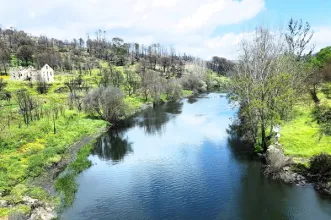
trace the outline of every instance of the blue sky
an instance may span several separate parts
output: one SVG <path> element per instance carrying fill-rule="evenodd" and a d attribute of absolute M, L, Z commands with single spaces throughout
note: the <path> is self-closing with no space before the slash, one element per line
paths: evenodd
<path fill-rule="evenodd" d="M 238 24 L 235 24 L 223 26 L 218 26 L 213 32 L 210 36 L 215 36 L 231 32 L 239 33 L 246 29 L 250 29 L 265 23 L 272 26 L 278 23 L 286 24 L 286 23 L 291 17 L 295 19 L 302 19 L 309 22 L 312 27 L 323 26 L 331 26 L 331 0 L 266 0 L 265 3 L 265 9 L 264 9 L 254 17 L 252 19 L 246 20 Z"/>
<path fill-rule="evenodd" d="M 264 9 L 254 17 L 252 19 L 246 20 L 238 24 L 234 24 L 230 25 L 216 27 L 211 36 L 216 36 L 224 34 L 228 32 L 232 32 L 239 33 L 246 29 L 250 29 L 263 24 L 274 26 L 280 23 L 285 24 L 291 17 L 295 19 L 301 19 L 304 21 L 308 21 L 312 27 L 325 26 L 331 26 L 331 0 L 266 0 Z"/>
<path fill-rule="evenodd" d="M 45 35 L 62 39 L 68 39 L 84 37 L 89 33 L 92 38 L 95 31 L 99 29 L 106 30 L 109 37 L 121 37 L 128 42 L 136 42 L 143 44 L 160 43 L 166 45 L 174 45 L 179 53 L 185 52 L 207 59 L 214 55 L 235 59 L 239 42 L 253 32 L 255 27 L 263 25 L 273 28 L 281 26 L 286 27 L 286 23 L 291 17 L 310 22 L 312 29 L 315 33 L 312 41 L 316 46 L 316 51 L 331 44 L 331 0 L 120 0 L 70 0 L 53 0 L 46 3 L 44 0 L 0 0 L 0 24 L 4 27 L 15 27 L 36 35 Z"/>

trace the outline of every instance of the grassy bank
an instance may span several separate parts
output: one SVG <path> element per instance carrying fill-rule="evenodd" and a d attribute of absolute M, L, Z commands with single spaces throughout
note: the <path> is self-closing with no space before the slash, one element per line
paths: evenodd
<path fill-rule="evenodd" d="M 285 153 L 286 154 L 300 160 L 301 157 L 303 161 L 307 160 L 313 156 L 318 154 L 323 153 L 331 154 L 331 136 L 326 135 L 321 132 L 320 126 L 315 119 L 313 114 L 316 107 L 314 102 L 307 97 L 306 101 L 302 101 L 295 106 L 294 114 L 294 118 L 282 126 L 281 133 L 280 143 L 283 145 Z M 318 95 L 320 101 L 320 105 L 327 106 L 331 107 L 331 100 L 328 95 L 321 91 Z"/>
<path fill-rule="evenodd" d="M 55 185 L 55 189 L 60 193 L 61 197 L 61 203 L 62 207 L 67 207 L 71 205 L 74 200 L 77 189 L 76 177 L 79 173 L 88 168 L 91 166 L 91 162 L 87 158 L 91 152 L 91 151 L 93 147 L 93 143 L 90 143 L 81 148 L 77 154 L 76 160 L 67 167 L 67 168 L 56 181 Z"/>

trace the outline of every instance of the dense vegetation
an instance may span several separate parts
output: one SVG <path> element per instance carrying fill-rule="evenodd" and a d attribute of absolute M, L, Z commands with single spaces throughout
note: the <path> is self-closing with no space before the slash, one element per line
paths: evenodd
<path fill-rule="evenodd" d="M 289 165 L 293 162 L 304 165 L 298 167 L 305 167 L 305 172 L 310 172 L 310 180 L 317 182 L 316 187 L 330 194 L 330 162 L 331 150 L 330 146 L 331 136 L 331 80 L 331 48 L 327 46 L 314 55 L 310 42 L 313 36 L 309 23 L 305 23 L 301 20 L 297 21 L 291 19 L 286 30 L 270 30 L 263 27 L 257 28 L 252 40 L 244 40 L 240 46 L 240 54 L 238 62 L 234 65 L 233 70 L 229 72 L 229 96 L 231 100 L 240 104 L 237 119 L 232 127 L 241 138 L 255 147 L 255 151 L 265 153 L 274 141 L 275 133 L 273 129 L 275 125 L 281 125 L 281 135 L 279 140 L 282 150 L 278 151 L 273 162 L 267 161 L 266 172 L 273 173 L 283 172 L 283 167 Z"/>

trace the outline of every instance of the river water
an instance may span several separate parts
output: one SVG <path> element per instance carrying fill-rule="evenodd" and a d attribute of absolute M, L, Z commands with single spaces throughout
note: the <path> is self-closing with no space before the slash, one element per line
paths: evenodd
<path fill-rule="evenodd" d="M 331 219 L 331 200 L 320 196 L 309 186 L 302 187 L 284 184 L 264 178 L 261 172 L 261 165 L 259 161 L 252 158 L 248 153 L 247 148 L 243 148 L 239 142 L 229 136 L 227 130 L 235 113 L 235 109 L 230 106 L 224 95 L 215 93 L 210 93 L 197 98 L 186 99 L 176 103 L 169 103 L 155 109 L 146 110 L 128 122 L 124 129 L 113 131 L 109 131 L 99 138 L 92 154 L 88 157 L 94 165 L 80 174 L 77 179 L 79 186 L 73 205 L 63 213 L 62 218 L 70 220 L 153 219 L 249 219 L 255 220 L 280 219 Z"/>

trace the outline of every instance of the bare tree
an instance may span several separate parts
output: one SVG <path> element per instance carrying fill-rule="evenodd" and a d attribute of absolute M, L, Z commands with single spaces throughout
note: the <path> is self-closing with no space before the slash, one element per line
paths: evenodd
<path fill-rule="evenodd" d="M 298 59 L 300 59 L 307 56 L 311 54 L 313 50 L 313 46 L 309 48 L 308 47 L 314 33 L 310 30 L 310 24 L 307 22 L 303 23 L 302 19 L 298 20 L 294 20 L 292 17 L 288 23 L 287 33 L 285 35 L 288 46 L 288 52 L 295 55 Z"/>
<path fill-rule="evenodd" d="M 109 122 L 114 123 L 118 122 L 121 116 L 123 116 L 125 112 L 124 98 L 123 94 L 120 89 L 112 86 L 106 87 L 100 87 L 93 90 L 86 95 L 83 100 L 83 104 L 85 111 L 91 114 L 96 114 L 100 116 L 104 120 Z"/>
<path fill-rule="evenodd" d="M 129 96 L 130 96 L 135 93 L 139 86 L 141 79 L 139 75 L 134 71 L 129 69 L 129 67 L 127 67 L 124 69 L 125 79 L 125 85 L 126 91 L 127 91 Z"/>

